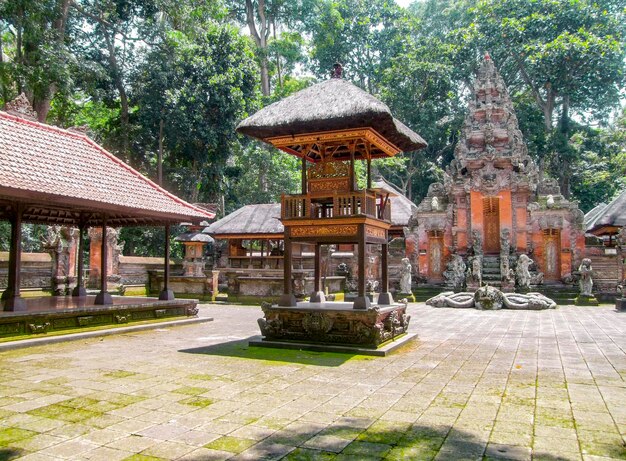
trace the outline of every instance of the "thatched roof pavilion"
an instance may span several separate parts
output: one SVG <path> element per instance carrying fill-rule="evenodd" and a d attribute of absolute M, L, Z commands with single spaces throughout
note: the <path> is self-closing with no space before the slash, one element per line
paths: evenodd
<path fill-rule="evenodd" d="M 269 143 L 288 153 L 316 162 L 325 157 L 318 142 L 322 139 L 321 133 L 332 132 L 333 138 L 324 140 L 326 146 L 333 146 L 332 160 L 349 160 L 353 144 L 356 159 L 367 159 L 391 156 L 403 151 L 414 151 L 424 147 L 428 144 L 417 134 L 393 117 L 388 106 L 373 96 L 347 81 L 336 77 L 307 88 L 262 109 L 239 124 L 237 131 Z"/>
<path fill-rule="evenodd" d="M 586 232 L 597 236 L 604 235 L 613 235 L 619 233 L 621 229 L 626 226 L 626 190 L 625 190 L 608 204 L 602 204 L 589 211 L 585 217 L 585 224 Z"/>

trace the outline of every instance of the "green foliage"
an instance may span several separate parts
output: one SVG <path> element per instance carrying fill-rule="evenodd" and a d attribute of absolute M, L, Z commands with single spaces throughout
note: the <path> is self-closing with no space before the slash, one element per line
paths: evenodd
<path fill-rule="evenodd" d="M 232 212 L 246 204 L 269 203 L 279 202 L 281 193 L 299 193 L 301 164 L 300 159 L 271 148 L 264 146 L 257 142 L 249 142 L 236 154 L 231 165 L 226 170 L 227 191 L 226 200 L 226 213 Z"/>

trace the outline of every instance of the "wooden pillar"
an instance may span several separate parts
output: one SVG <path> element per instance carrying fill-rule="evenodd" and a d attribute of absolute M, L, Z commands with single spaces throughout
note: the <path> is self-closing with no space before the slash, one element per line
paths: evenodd
<path fill-rule="evenodd" d="M 164 269 L 163 288 L 159 295 L 159 300 L 167 300 L 167 301 L 175 299 L 174 292 L 169 287 L 170 269 L 169 265 L 170 257 L 170 224 L 165 224 L 165 254 Z"/>
<path fill-rule="evenodd" d="M 22 204 L 16 204 L 13 211 L 13 215 L 11 219 L 11 241 L 8 272 L 7 288 L 2 295 L 3 307 L 5 311 L 22 311 L 26 310 L 26 303 L 21 297 L 20 289 L 21 279 L 21 232 L 23 208 Z"/>
<path fill-rule="evenodd" d="M 382 283 L 381 292 L 378 299 L 378 305 L 389 305 L 394 303 L 393 298 L 389 290 L 388 267 L 388 244 L 386 243 L 381 245 L 381 275 Z"/>
<path fill-rule="evenodd" d="M 78 227 L 79 233 L 78 251 L 77 266 L 77 286 L 73 289 L 72 294 L 73 297 L 86 297 L 86 290 L 84 287 L 83 280 L 84 270 L 83 272 L 84 258 L 84 234 L 86 226 L 84 222 L 81 222 Z"/>
<path fill-rule="evenodd" d="M 371 158 L 368 157 L 367 162 L 367 189 L 371 189 L 372 185 L 371 170 Z"/>
<path fill-rule="evenodd" d="M 354 143 L 352 146 L 351 144 L 350 161 L 350 191 L 352 192 L 356 190 L 357 188 L 355 184 L 356 183 L 355 176 L 355 151 L 354 153 L 355 148 Z"/>
<path fill-rule="evenodd" d="M 365 309 L 370 307 L 371 303 L 369 299 L 366 295 L 366 281 L 365 277 L 366 273 L 366 251 L 365 234 L 364 225 L 359 226 L 358 241 L 358 295 L 354 302 L 353 307 L 355 309 Z"/>
<path fill-rule="evenodd" d="M 311 295 L 310 300 L 311 303 L 322 303 L 326 301 L 324 292 L 322 288 L 321 263 L 321 244 L 316 242 L 315 246 L 314 267 L 314 291 Z"/>
<path fill-rule="evenodd" d="M 101 272 L 100 277 L 101 289 L 95 299 L 95 305 L 108 305 L 113 304 L 112 296 L 107 291 L 107 281 L 108 277 L 107 264 L 108 255 L 107 230 L 107 216 L 103 214 L 102 221 L 102 232 L 101 255 Z"/>
<path fill-rule="evenodd" d="M 307 170 L 306 161 L 307 163 L 306 157 L 302 157 L 301 170 L 301 179 L 302 195 L 308 194 L 307 193 Z"/>
<path fill-rule="evenodd" d="M 284 268 L 284 292 L 278 303 L 281 306 L 286 306 L 293 307 L 297 305 L 296 299 L 293 293 L 292 284 L 292 243 L 289 234 L 289 228 L 285 228 L 284 239 L 284 258 L 283 262 Z"/>

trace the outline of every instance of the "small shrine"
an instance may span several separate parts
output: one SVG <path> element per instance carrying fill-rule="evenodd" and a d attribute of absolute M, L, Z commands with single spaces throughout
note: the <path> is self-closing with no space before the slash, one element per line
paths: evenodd
<path fill-rule="evenodd" d="M 395 303 L 389 290 L 388 267 L 388 238 L 391 225 L 390 192 L 372 187 L 371 160 L 394 156 L 400 152 L 418 150 L 426 145 L 422 138 L 393 117 L 386 105 L 369 94 L 341 78 L 341 66 L 336 64 L 333 78 L 305 89 L 266 107 L 242 122 L 236 129 L 241 133 L 257 138 L 287 153 L 302 158 L 302 194 L 291 195 L 283 194 L 281 198 L 281 221 L 284 227 L 284 289 L 278 305 L 264 305 L 265 318 L 258 320 L 266 341 L 295 341 L 305 344 L 332 343 L 374 348 L 406 334 L 409 318 L 406 313 L 406 305 Z M 353 303 L 327 302 L 322 287 L 321 247 L 330 244 L 353 244 L 358 247 L 357 296 Z M 295 242 L 311 244 L 314 249 L 314 288 L 309 302 L 297 302 L 292 283 L 292 247 Z M 381 291 L 375 303 L 366 292 L 366 245 L 381 245 Z M 367 177 L 366 188 L 358 189 L 354 166 L 357 161 L 365 162 Z"/>
<path fill-rule="evenodd" d="M 573 283 L 573 273 L 580 266 L 585 248 L 582 213 L 575 202 L 571 202 L 563 197 L 556 180 L 544 177 L 528 153 L 508 91 L 488 53 L 477 72 L 471 99 L 453 159 L 444 176 L 444 182 L 431 184 L 426 197 L 420 203 L 407 232 L 407 255 L 418 268 L 420 279 L 428 284 L 445 285 L 455 291 L 478 288 L 486 283 L 506 291 L 526 291 L 535 285 Z"/>

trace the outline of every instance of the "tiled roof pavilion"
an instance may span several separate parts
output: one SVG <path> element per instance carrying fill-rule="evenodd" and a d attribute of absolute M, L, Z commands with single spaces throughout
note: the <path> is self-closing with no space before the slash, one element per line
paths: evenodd
<path fill-rule="evenodd" d="M 214 214 L 194 206 L 168 192 L 120 160 L 83 134 L 61 129 L 33 121 L 24 116 L 17 116 L 0 110 L 0 219 L 9 219 L 11 205 L 21 201 L 25 206 L 23 221 L 49 224 L 78 225 L 82 218 L 88 227 L 102 223 L 102 214 L 107 214 L 107 221 L 109 226 L 146 225 L 192 221 L 196 222 L 214 218 Z"/>
<path fill-rule="evenodd" d="M 11 221 L 11 246 L 7 288 L 0 297 L 3 310 L 24 310 L 26 306 L 20 294 L 21 222 L 77 226 L 80 230 L 78 258 L 77 286 L 74 290 L 74 296 L 83 297 L 86 293 L 82 285 L 83 234 L 86 227 L 101 226 L 105 235 L 107 226 L 165 225 L 164 288 L 158 299 L 171 301 L 175 295 L 168 289 L 169 267 L 169 240 L 170 224 L 185 221 L 197 222 L 214 218 L 215 214 L 190 204 L 163 189 L 120 160 L 83 134 L 38 123 L 26 97 L 22 95 L 6 105 L 7 111 L 0 111 L 0 220 Z M 112 296 L 107 293 L 107 239 L 103 237 L 101 252 L 101 290 L 95 300 L 95 304 L 113 304 Z"/>

